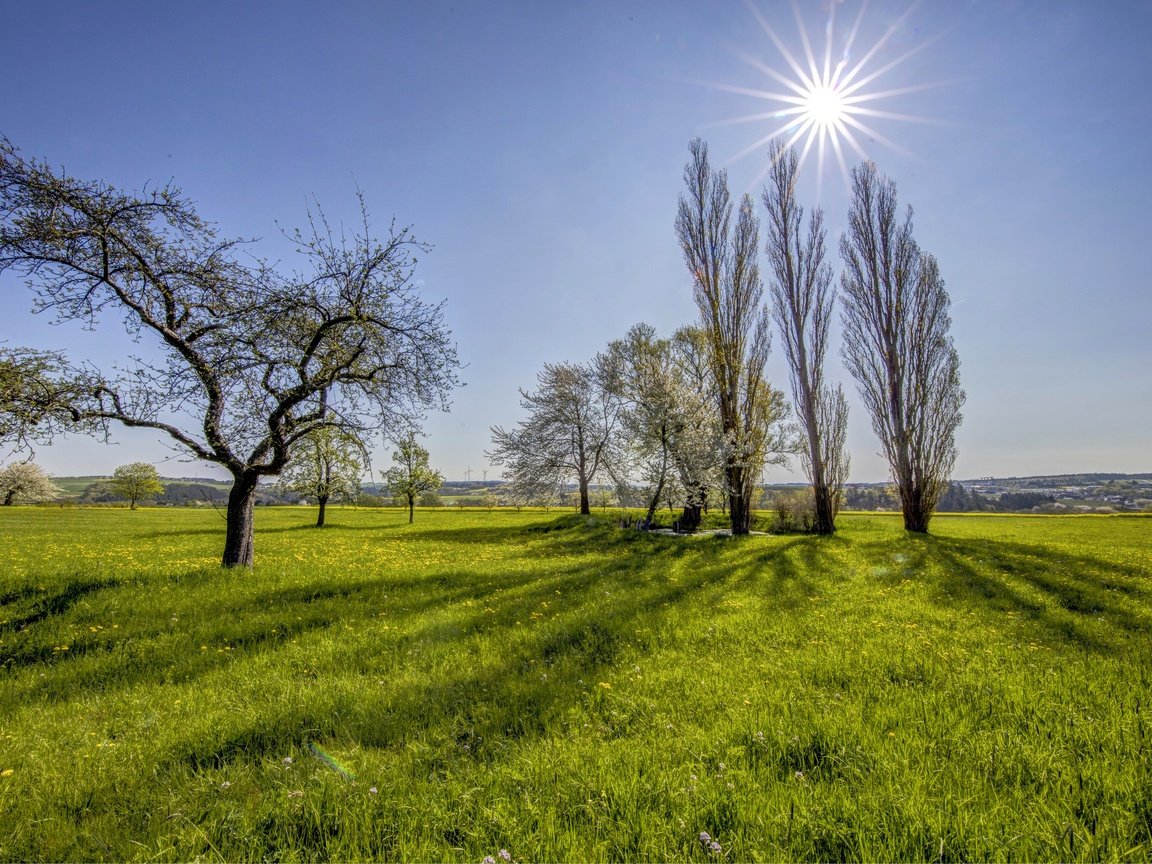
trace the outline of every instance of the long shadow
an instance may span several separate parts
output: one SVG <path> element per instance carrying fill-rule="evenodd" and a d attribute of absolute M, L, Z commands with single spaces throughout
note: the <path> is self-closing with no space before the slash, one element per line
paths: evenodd
<path fill-rule="evenodd" d="M 513 596 L 521 614 L 529 614 L 528 606 L 550 598 L 557 589 L 569 595 L 587 590 L 597 583 L 621 584 L 636 573 L 668 572 L 684 557 L 694 557 L 693 572 L 701 577 L 677 584 L 669 583 L 655 604 L 674 604 L 704 584 L 773 577 L 772 596 L 794 608 L 811 588 L 803 576 L 803 568 L 817 566 L 809 551 L 801 567 L 789 551 L 800 543 L 815 549 L 813 538 L 789 541 L 739 567 L 708 561 L 733 541 L 716 538 L 669 538 L 632 531 L 621 531 L 599 522 L 563 515 L 552 520 L 516 526 L 487 526 L 455 532 L 411 532 L 404 535 L 415 540 L 467 535 L 467 543 L 510 543 L 526 566 L 497 574 L 471 572 L 466 566 L 417 575 L 392 570 L 375 578 L 350 581 L 336 575 L 329 581 L 263 590 L 239 602 L 232 595 L 197 607 L 197 616 L 234 625 L 214 628 L 213 636 L 246 651 L 274 649 L 288 637 L 328 627 L 371 605 L 371 615 L 377 614 L 385 597 L 398 618 L 417 618 L 429 611 L 471 601 Z M 105 655 L 106 665 L 84 669 L 82 684 L 108 690 L 127 688 L 153 675 L 151 662 L 173 647 L 166 640 L 171 634 L 162 627 L 140 634 L 130 663 L 118 653 L 120 644 L 110 635 L 77 641 L 66 654 L 58 655 L 50 645 L 12 646 L 5 658 L 10 668 L 50 662 L 57 666 Z M 65 587 L 59 600 L 42 602 L 32 617 L 17 618 L 15 626 L 67 611 L 67 598 L 120 585 L 114 579 Z M 184 658 L 168 680 L 187 680 L 209 672 L 230 660 L 209 655 Z M 267 620 L 305 609 L 308 622 L 302 625 L 289 618 L 251 633 L 246 622 Z M 536 566 L 544 550 L 552 556 L 572 555 L 574 562 L 566 568 L 547 567 L 544 577 Z M 43 689 L 40 697 L 52 701 L 68 698 L 69 687 Z M 174 582 L 216 577 L 199 571 L 169 578 Z"/>
<path fill-rule="evenodd" d="M 285 641 L 359 617 L 366 621 L 377 614 L 385 597 L 398 618 L 416 618 L 431 610 L 514 592 L 524 595 L 521 602 L 539 603 L 559 586 L 566 592 L 583 590 L 602 576 L 580 567 L 541 579 L 535 567 L 516 568 L 512 576 L 480 576 L 463 568 L 413 576 L 401 571 L 386 572 L 375 578 L 350 581 L 337 574 L 327 581 L 262 590 L 239 601 L 228 595 L 198 606 L 195 613 L 204 620 L 223 622 L 214 627 L 213 638 L 246 653 L 277 649 Z M 126 689 L 154 677 L 157 664 L 169 667 L 166 680 L 183 682 L 205 675 L 231 661 L 232 656 L 195 652 L 170 664 L 171 634 L 162 625 L 133 635 L 135 644 L 130 655 L 122 652 L 124 632 L 74 640 L 65 654 L 42 642 L 11 643 L 0 657 L 0 664 L 11 670 L 50 662 L 55 668 L 54 683 L 29 684 L 41 702 L 67 701 L 78 687 L 91 687 L 106 692 Z M 37 603 L 33 611 L 10 620 L 7 626 L 16 628 L 65 612 L 79 597 L 105 589 L 115 590 L 124 584 L 116 580 L 71 583 L 52 596 L 35 591 L 24 592 Z M 207 576 L 197 571 L 168 577 L 171 582 L 188 582 Z M 68 675 L 67 666 L 78 666 L 82 660 L 88 661 L 84 670 Z M 520 555 L 528 563 L 536 554 L 525 548 Z M 10 688 L 8 696 L 17 696 L 16 688 Z M 274 618 L 275 626 L 262 626 Z M 214 571 L 205 578 L 220 577 Z M 295 617 L 307 618 L 302 625 Z"/>
<path fill-rule="evenodd" d="M 0 596 L 0 614 L 5 615 L 5 623 L 0 624 L 0 631 L 18 631 L 53 616 L 65 614 L 69 609 L 88 594 L 122 584 L 121 580 L 108 578 L 99 579 L 78 576 L 52 592 L 29 586 Z"/>
<path fill-rule="evenodd" d="M 242 753 L 251 758 L 267 748 L 283 747 L 285 737 L 344 735 L 374 746 L 385 746 L 421 725 L 430 705 L 459 733 L 473 759 L 484 752 L 480 742 L 543 733 L 550 717 L 588 695 L 577 679 L 595 680 L 627 650 L 645 656 L 658 648 L 638 631 L 659 632 L 653 625 L 685 602 L 712 605 L 738 583 L 756 582 L 782 607 L 796 608 L 812 590 L 804 573 L 824 560 L 822 541 L 812 538 L 790 539 L 735 565 L 725 554 L 733 540 L 668 538 L 602 527 L 564 525 L 548 532 L 536 526 L 478 528 L 488 542 L 515 541 L 524 566 L 497 573 L 477 573 L 459 565 L 416 577 L 397 571 L 351 582 L 335 576 L 325 583 L 260 590 L 239 602 L 225 596 L 196 608 L 204 620 L 219 621 L 212 634 L 233 646 L 233 653 L 187 651 L 188 637 L 167 632 L 162 624 L 134 636 L 138 647 L 130 655 L 112 640 L 76 645 L 67 657 L 22 656 L 20 666 L 49 661 L 57 667 L 51 681 L 36 684 L 35 698 L 42 703 L 60 702 L 86 686 L 111 694 L 159 678 L 174 683 L 189 683 L 229 665 L 237 658 L 280 649 L 286 643 L 346 622 L 371 626 L 382 607 L 401 624 L 402 632 L 387 639 L 389 653 L 445 641 L 460 642 L 462 652 L 477 640 L 521 637 L 532 611 L 564 594 L 562 617 L 540 623 L 520 648 L 479 670 L 464 669 L 449 679 L 388 692 L 386 710 L 366 714 L 353 703 L 337 713 L 354 721 L 312 716 L 305 705 L 298 716 L 279 717 L 270 729 L 263 723 L 220 740 L 185 742 L 176 761 L 197 765 L 214 764 Z M 538 669 L 557 670 L 556 683 L 546 688 L 526 685 L 524 676 Z M 350 652 L 345 665 L 377 675 L 378 659 Z M 542 570 L 537 565 L 545 548 L 559 559 Z M 442 620 L 427 620 L 426 613 L 439 608 L 451 611 Z M 21 705 L 34 694 L 11 694 Z M 179 643 L 187 656 L 172 656 Z M 115 583 L 90 588 L 116 590 Z"/>
<path fill-rule="evenodd" d="M 350 525 L 327 520 L 325 525 L 318 528 L 313 521 L 288 526 L 268 527 L 258 527 L 254 530 L 256 535 L 269 534 L 294 533 L 299 532 L 303 533 L 314 532 L 319 536 L 332 533 L 369 533 L 400 530 L 404 526 L 398 523 L 383 523 L 371 525 Z"/>
<path fill-rule="evenodd" d="M 176 537 L 208 536 L 213 535 L 224 536 L 226 528 L 225 524 L 222 520 L 218 527 L 206 528 L 158 529 L 136 533 L 132 536 L 137 538 L 155 540 Z"/>
<path fill-rule="evenodd" d="M 306 736 L 332 737 L 378 748 L 399 747 L 428 728 L 449 729 L 456 748 L 433 758 L 430 773 L 446 772 L 448 759 L 498 760 L 506 742 L 542 735 L 576 703 L 589 702 L 609 737 L 627 732 L 627 722 L 606 702 L 598 712 L 596 682 L 605 678 L 624 652 L 650 653 L 655 647 L 637 635 L 638 622 L 651 624 L 693 593 L 719 594 L 734 576 L 730 568 L 701 566 L 673 582 L 635 584 L 634 569 L 626 562 L 602 561 L 596 573 L 575 563 L 544 576 L 532 575 L 517 583 L 517 608 L 493 618 L 481 611 L 458 617 L 449 628 L 434 623 L 410 633 L 403 644 L 414 646 L 447 638 L 464 644 L 477 637 L 518 645 L 480 669 L 462 666 L 456 675 L 421 684 L 409 683 L 386 690 L 384 696 L 365 702 L 355 698 L 322 719 L 305 712 L 287 722 L 279 718 L 273 734 L 261 724 L 239 729 L 223 741 L 204 741 L 172 753 L 193 766 L 220 765 L 233 758 L 257 759 L 284 750 L 287 741 L 302 746 Z M 514 630 L 522 633 L 523 610 L 538 606 L 542 598 L 552 598 L 557 585 L 564 591 L 581 593 L 581 600 L 564 611 L 563 620 L 540 624 L 529 639 L 510 640 Z M 685 554 L 675 540 L 653 545 L 649 551 L 656 559 Z M 614 588 L 612 604 L 607 607 L 594 590 L 608 586 Z M 553 676 L 550 684 L 539 676 Z"/>
<path fill-rule="evenodd" d="M 1013 611 L 1027 617 L 1050 638 L 1067 641 L 1097 652 L 1113 651 L 1152 629 L 1152 611 L 1147 572 L 1135 567 L 1127 567 L 1086 555 L 1073 555 L 1048 546 L 990 539 L 956 539 L 931 535 L 921 539 L 924 556 L 934 556 L 941 562 L 939 590 L 942 600 L 979 605 L 999 611 Z"/>
<path fill-rule="evenodd" d="M 188 742 L 171 756 L 195 767 L 222 765 L 232 758 L 250 759 L 284 751 L 285 738 L 301 748 L 309 736 L 351 741 L 360 746 L 398 747 L 422 729 L 450 729 L 455 744 L 450 753 L 434 757 L 430 772 L 446 770 L 448 759 L 492 760 L 500 757 L 505 742 L 543 735 L 576 704 L 587 704 L 596 713 L 607 738 L 627 733 L 628 720 L 591 683 L 607 678 L 624 653 L 648 656 L 660 646 L 639 634 L 642 622 L 648 631 L 659 631 L 659 622 L 685 602 L 710 606 L 735 583 L 755 578 L 782 591 L 805 583 L 792 556 L 763 555 L 747 566 L 733 567 L 713 555 L 723 544 L 652 537 L 638 546 L 646 558 L 642 567 L 624 557 L 600 560 L 593 572 L 581 561 L 527 574 L 486 594 L 507 602 L 510 589 L 516 592 L 515 603 L 494 617 L 482 610 L 456 616 L 450 624 L 431 622 L 405 635 L 402 645 L 414 647 L 447 639 L 460 643 L 464 656 L 469 642 L 496 639 L 516 646 L 477 670 L 464 665 L 451 677 L 391 687 L 375 698 L 352 699 L 324 718 L 303 710 L 296 718 L 277 718 L 274 731 L 261 724 L 236 730 L 223 740 Z M 558 590 L 567 596 L 563 618 L 541 623 L 524 639 L 526 614 Z M 686 557 L 690 559 L 674 581 L 646 579 L 643 575 Z M 347 660 L 349 669 L 368 672 L 373 661 L 351 651 Z M 572 540 L 579 548 L 587 545 L 588 536 Z M 428 605 L 444 604 L 445 598 L 439 594 Z M 784 548 L 803 545 L 803 541 L 794 541 Z M 819 556 L 818 546 L 807 555 Z"/>
<path fill-rule="evenodd" d="M 416 577 L 397 571 L 348 583 L 335 576 L 327 583 L 259 590 L 238 604 L 224 596 L 197 609 L 199 614 L 229 623 L 217 632 L 244 652 L 275 651 L 281 643 L 342 623 L 369 625 L 386 595 L 388 613 L 421 621 L 382 642 L 379 653 L 394 658 L 386 663 L 352 645 L 336 665 L 376 677 L 394 663 L 411 670 L 429 644 L 451 640 L 461 661 L 453 673 L 423 680 L 406 676 L 404 685 L 389 685 L 330 700 L 299 699 L 247 722 L 208 732 L 178 734 L 158 762 L 176 771 L 282 757 L 288 747 L 303 752 L 313 740 L 326 747 L 401 748 L 418 738 L 425 743 L 420 771 L 446 777 L 461 760 L 489 763 L 503 757 L 509 743 L 542 737 L 562 728 L 576 706 L 587 713 L 605 741 L 629 734 L 644 717 L 593 683 L 617 678 L 620 663 L 631 664 L 662 649 L 661 620 L 681 613 L 685 604 L 713 607 L 732 588 L 754 586 L 783 608 L 802 607 L 813 586 L 809 568 L 827 566 L 829 544 L 813 537 L 777 541 L 757 555 L 728 555 L 740 540 L 667 538 L 584 526 L 551 531 L 484 528 L 490 542 L 515 541 L 523 566 L 497 572 L 472 572 L 465 564 Z M 147 680 L 191 681 L 224 668 L 233 658 L 209 651 L 166 673 L 158 657 L 143 658 L 138 666 L 124 667 L 116 657 L 106 676 L 91 678 L 92 686 L 111 693 Z M 556 590 L 564 594 L 560 617 L 539 623 L 526 634 L 527 612 L 554 598 Z M 449 620 L 419 620 L 428 610 L 451 607 Z M 266 616 L 279 612 L 281 635 L 270 637 Z M 546 551 L 557 557 L 544 568 L 538 566 Z M 508 651 L 492 652 L 491 641 L 508 644 Z M 60 686 L 59 699 L 75 692 L 75 686 Z M 467 657 L 483 657 L 483 665 L 469 666 Z M 487 600 L 500 611 L 494 615 L 482 608 Z M 160 635 L 162 625 L 143 637 Z M 475 608 L 459 605 L 474 599 Z"/>

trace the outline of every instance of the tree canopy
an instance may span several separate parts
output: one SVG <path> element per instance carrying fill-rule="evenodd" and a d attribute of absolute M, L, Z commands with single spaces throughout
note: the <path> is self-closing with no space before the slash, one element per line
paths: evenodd
<path fill-rule="evenodd" d="M 110 486 L 118 496 L 129 501 L 130 509 L 135 509 L 138 502 L 155 497 L 163 493 L 164 487 L 160 480 L 157 469 L 151 464 L 143 462 L 136 462 L 116 468 L 111 479 Z"/>
<path fill-rule="evenodd" d="M 758 265 L 759 227 L 750 196 L 744 195 L 738 205 L 734 224 L 726 171 L 711 168 L 707 145 L 698 138 L 689 143 L 691 157 L 684 169 L 685 190 L 679 200 L 675 228 L 686 266 L 692 275 L 694 298 L 699 311 L 699 329 L 704 333 L 709 368 L 713 376 L 719 416 L 725 438 L 725 468 L 732 534 L 749 534 L 754 487 L 772 447 L 768 439 L 773 425 L 780 421 L 788 406 L 765 378 L 765 366 L 772 346 L 768 311 L 762 302 L 763 288 Z"/>
<path fill-rule="evenodd" d="M 53 483 L 50 476 L 40 466 L 28 461 L 12 463 L 0 469 L 0 506 L 9 506 L 16 503 L 35 503 L 51 499 L 63 491 Z"/>

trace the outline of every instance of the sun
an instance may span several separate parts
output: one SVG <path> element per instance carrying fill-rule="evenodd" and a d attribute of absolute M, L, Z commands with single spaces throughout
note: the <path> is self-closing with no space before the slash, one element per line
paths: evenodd
<path fill-rule="evenodd" d="M 824 83 L 819 83 L 806 91 L 804 95 L 803 112 L 805 122 L 823 130 L 836 130 L 846 115 L 845 104 L 840 94 L 835 88 Z"/>
<path fill-rule="evenodd" d="M 881 110 L 874 104 L 893 97 L 940 86 L 936 83 L 922 83 L 896 88 L 874 89 L 880 78 L 932 43 L 928 40 L 893 58 L 888 57 L 890 42 L 912 10 L 890 25 L 874 44 L 855 59 L 854 52 L 868 2 L 861 2 L 854 21 L 838 40 L 835 16 L 838 3 L 830 2 L 823 51 L 818 57 L 796 1 L 791 0 L 801 51 L 799 60 L 751 0 L 745 2 L 785 66 L 783 72 L 756 57 L 737 51 L 739 56 L 784 89 L 767 90 L 754 87 L 714 84 L 716 88 L 750 96 L 772 103 L 772 109 L 723 121 L 718 125 L 770 123 L 770 130 L 727 161 L 731 162 L 757 151 L 763 152 L 769 142 L 780 138 L 785 149 L 798 147 L 800 167 L 814 153 L 818 163 L 818 196 L 827 158 L 834 159 L 847 186 L 849 182 L 848 158 L 869 159 L 863 144 L 875 142 L 906 156 L 910 155 L 874 127 L 876 119 L 928 123 L 927 118 Z M 760 182 L 770 166 L 766 166 L 753 185 Z"/>

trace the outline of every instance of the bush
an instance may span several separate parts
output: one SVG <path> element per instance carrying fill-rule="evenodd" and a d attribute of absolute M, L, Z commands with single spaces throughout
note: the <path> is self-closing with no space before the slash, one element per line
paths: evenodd
<path fill-rule="evenodd" d="M 775 493 L 771 507 L 774 517 L 771 526 L 771 532 L 784 534 L 795 533 L 811 533 L 815 525 L 815 510 L 813 494 L 810 488 L 802 490 L 792 490 Z"/>

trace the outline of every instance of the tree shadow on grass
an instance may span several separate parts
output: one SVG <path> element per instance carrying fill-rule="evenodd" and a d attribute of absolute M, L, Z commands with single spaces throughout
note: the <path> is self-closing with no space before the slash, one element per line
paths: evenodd
<path fill-rule="evenodd" d="M 282 526 L 256 527 L 254 532 L 257 538 L 261 535 L 316 532 L 317 537 L 335 533 L 359 533 L 390 532 L 398 530 L 406 526 L 399 523 L 384 523 L 368 525 L 352 525 L 326 520 L 325 526 L 317 527 L 313 516 L 312 521 L 294 525 Z"/>
<path fill-rule="evenodd" d="M 77 576 L 52 590 L 29 586 L 0 596 L 0 615 L 4 616 L 5 623 L 0 624 L 0 630 L 18 631 L 53 616 L 66 614 L 70 608 L 87 595 L 122 584 L 122 580 L 111 578 L 94 578 Z"/>
<path fill-rule="evenodd" d="M 998 611 L 1019 613 L 1038 626 L 1048 639 L 1075 644 L 1092 651 L 1109 652 L 1121 649 L 1152 630 L 1152 606 L 1146 571 L 1085 555 L 1075 555 L 1044 545 L 989 539 L 956 539 L 931 535 L 918 539 L 924 555 L 936 558 L 940 562 L 939 593 L 950 602 L 962 602 Z"/>
<path fill-rule="evenodd" d="M 301 704 L 274 718 L 265 716 L 200 740 L 178 739 L 168 761 L 200 768 L 239 758 L 256 759 L 327 736 L 372 747 L 388 747 L 429 730 L 452 730 L 451 758 L 485 759 L 498 754 L 503 742 L 544 733 L 576 706 L 603 696 L 587 686 L 610 676 L 623 655 L 637 660 L 662 648 L 661 621 L 688 605 L 714 609 L 730 590 L 754 586 L 781 608 L 796 609 L 813 589 L 806 572 L 822 564 L 826 542 L 813 538 L 788 539 L 747 557 L 745 540 L 726 538 L 667 538 L 583 523 L 544 532 L 536 526 L 482 527 L 468 543 L 513 543 L 517 547 L 506 569 L 473 571 L 456 565 L 416 576 L 399 570 L 351 580 L 339 573 L 321 581 L 246 592 L 196 595 L 194 620 L 209 622 L 214 642 L 201 651 L 199 631 L 184 632 L 160 615 L 143 630 L 78 640 L 66 656 L 46 656 L 47 644 L 20 657 L 22 667 L 42 663 L 53 670 L 48 679 L 22 678 L 13 704 L 62 702 L 87 689 L 112 695 L 146 684 L 189 684 L 249 657 L 284 649 L 289 643 L 346 623 L 356 629 L 379 626 L 381 612 L 400 629 L 381 633 L 379 652 L 363 652 L 363 640 L 354 640 L 334 668 L 375 678 L 392 663 L 410 669 L 422 652 L 458 651 L 460 669 L 424 682 L 385 687 L 329 710 L 323 700 Z M 605 701 L 600 723 L 612 734 L 626 734 L 628 721 Z M 140 589 L 112 581 L 85 586 L 84 593 Z M 45 614 L 67 615 L 69 606 L 58 604 Z M 491 652 L 492 643 L 509 645 L 506 652 Z M 484 658 L 472 669 L 468 658 Z M 539 610 L 557 609 L 549 618 Z"/>
<path fill-rule="evenodd" d="M 400 611 L 416 619 L 426 609 L 472 599 L 479 601 L 470 610 L 457 608 L 451 620 L 427 620 L 407 632 L 387 649 L 395 656 L 437 650 L 433 647 L 453 643 L 461 658 L 458 670 L 416 684 L 411 677 L 348 702 L 322 723 L 306 711 L 294 722 L 294 736 L 277 720 L 278 734 L 269 737 L 259 724 L 236 729 L 222 740 L 200 741 L 181 757 L 194 766 L 221 765 L 232 758 L 260 759 L 303 745 L 306 736 L 330 737 L 361 747 L 397 747 L 431 732 L 443 745 L 428 769 L 433 773 L 445 769 L 444 761 L 497 759 L 509 741 L 546 734 L 567 720 L 575 706 L 588 706 L 606 737 L 627 734 L 630 719 L 595 682 L 614 677 L 624 656 L 630 664 L 661 649 L 661 622 L 686 602 L 711 609 L 735 584 L 753 580 L 764 583 L 767 593 L 786 596 L 790 607 L 810 589 L 800 572 L 806 561 L 821 557 L 818 543 L 799 557 L 765 554 L 738 568 L 717 554 L 726 544 L 707 541 L 689 546 L 670 538 L 653 538 L 639 546 L 646 560 L 640 568 L 627 557 L 605 557 L 592 567 L 581 561 L 552 567 L 543 573 L 526 568 L 523 576 L 478 590 L 461 586 L 468 573 L 445 572 L 446 592 L 422 600 L 404 594 Z M 340 666 L 348 673 L 379 675 L 379 659 L 352 648 Z M 562 615 L 534 620 L 530 614 L 556 599 L 557 591 L 564 597 Z M 683 563 L 675 578 L 654 576 L 677 562 Z M 586 547 L 586 538 L 555 538 Z M 790 541 L 785 548 L 804 547 L 806 541 Z M 492 652 L 491 643 L 507 645 L 507 650 Z M 483 658 L 470 667 L 467 658 Z"/>

